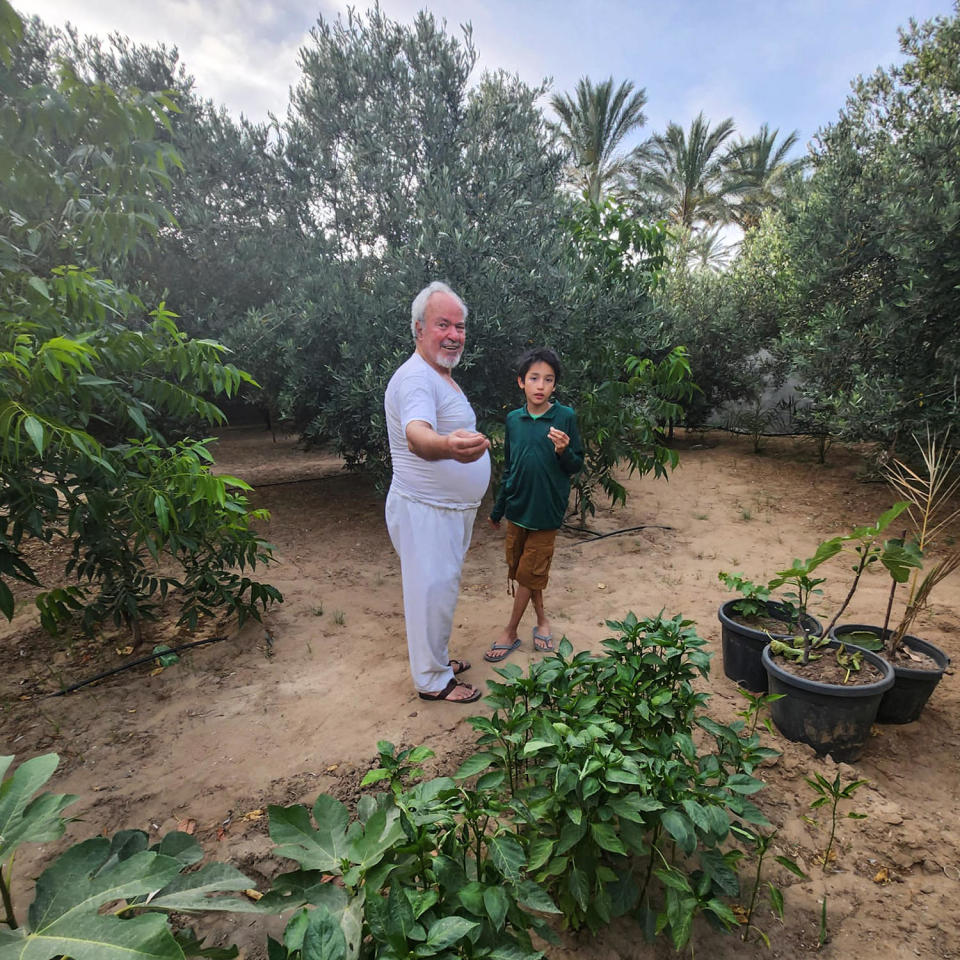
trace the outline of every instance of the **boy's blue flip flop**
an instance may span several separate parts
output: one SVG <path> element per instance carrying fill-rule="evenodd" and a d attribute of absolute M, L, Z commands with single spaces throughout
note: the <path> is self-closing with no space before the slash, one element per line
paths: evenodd
<path fill-rule="evenodd" d="M 521 641 L 519 637 L 510 644 L 500 644 L 494 643 L 488 651 L 484 652 L 484 659 L 489 662 L 498 663 L 506 659 L 507 656 L 520 645 Z M 489 655 L 495 651 L 506 651 L 499 657 Z"/>
<path fill-rule="evenodd" d="M 555 648 L 553 635 L 549 634 L 545 635 L 540 633 L 535 625 L 532 635 L 535 649 L 542 652 L 554 652 Z"/>

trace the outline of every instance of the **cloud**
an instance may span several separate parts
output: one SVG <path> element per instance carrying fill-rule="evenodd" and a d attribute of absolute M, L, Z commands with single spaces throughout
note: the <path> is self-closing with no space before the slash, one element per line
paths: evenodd
<path fill-rule="evenodd" d="M 66 0 L 31 0 L 18 5 L 19 12 L 26 15 L 36 14 L 51 25 L 61 26 L 70 21 L 82 32 L 104 36 L 115 31 L 142 43 L 176 45 L 189 72 L 196 78 L 198 93 L 254 120 L 265 120 L 268 112 L 285 113 L 288 89 L 298 79 L 297 53 L 314 21 L 305 19 L 303 5 L 290 2 L 257 3 L 252 0 L 157 0 L 156 4 L 102 0 L 80 6 Z"/>
<path fill-rule="evenodd" d="M 732 115 L 740 130 L 754 130 L 764 121 L 787 132 L 799 127 L 802 141 L 837 116 L 854 77 L 897 59 L 896 26 L 909 18 L 951 13 L 951 0 L 782 0 L 776 3 L 717 4 L 714 0 L 681 0 L 673 3 L 633 0 L 522 0 L 379 0 L 382 11 L 391 19 L 409 23 L 426 6 L 459 38 L 459 25 L 470 20 L 480 58 L 476 77 L 484 69 L 505 69 L 533 85 L 552 76 L 555 92 L 571 91 L 580 77 L 627 79 L 648 90 L 648 122 L 638 138 L 663 128 L 670 119 L 685 125 L 702 109 L 713 122 Z M 84 32 L 104 35 L 117 30 L 140 42 L 176 45 L 201 94 L 256 119 L 285 111 L 288 90 L 299 78 L 297 55 L 318 15 L 331 19 L 346 12 L 349 0 L 155 0 L 21 0 L 20 12 L 37 13 L 53 25 L 71 21 Z M 356 0 L 355 9 L 364 11 L 374 0 Z"/>

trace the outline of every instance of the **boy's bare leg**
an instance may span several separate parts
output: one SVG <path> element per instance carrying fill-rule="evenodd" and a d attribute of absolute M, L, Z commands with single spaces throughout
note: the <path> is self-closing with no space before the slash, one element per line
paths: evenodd
<path fill-rule="evenodd" d="M 552 636 L 552 630 L 550 621 L 546 616 L 543 597 L 543 590 L 540 589 L 531 591 L 531 598 L 537 618 L 537 633 L 544 637 L 548 637 Z M 535 646 L 541 650 L 546 650 L 551 648 L 537 643 L 535 637 Z"/>
<path fill-rule="evenodd" d="M 544 635 L 550 635 L 552 631 L 550 622 L 546 615 L 545 610 L 543 593 L 542 589 L 531 591 L 531 598 L 537 618 L 537 622 L 538 632 Z"/>
<path fill-rule="evenodd" d="M 518 627 L 524 613 L 533 593 L 530 589 L 523 586 L 518 583 L 515 589 L 514 601 L 509 621 L 502 632 L 495 640 L 495 644 L 506 646 L 513 644 L 518 638 Z M 499 650 L 488 651 L 488 658 L 497 661 L 505 658 L 509 651 Z"/>

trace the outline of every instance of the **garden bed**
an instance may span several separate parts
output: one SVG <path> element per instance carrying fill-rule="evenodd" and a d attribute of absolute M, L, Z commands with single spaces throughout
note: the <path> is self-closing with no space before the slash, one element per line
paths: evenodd
<path fill-rule="evenodd" d="M 36 629 L 29 605 L 4 630 L 1 744 L 21 758 L 54 749 L 63 759 L 51 788 L 81 797 L 68 812 L 79 817 L 59 845 L 26 849 L 18 860 L 19 900 L 26 902 L 25 883 L 64 843 L 130 826 L 156 833 L 191 825 L 210 856 L 231 860 L 259 882 L 292 865 L 271 858 L 264 811 L 268 803 L 309 802 L 326 791 L 349 803 L 359 795 L 358 782 L 375 760 L 377 739 L 430 746 L 438 756 L 430 772 L 450 772 L 471 749 L 475 736 L 463 718 L 483 710 L 417 700 L 407 670 L 398 566 L 383 524 L 382 501 L 368 484 L 345 475 L 330 456 L 301 452 L 292 440 L 247 428 L 227 431 L 218 448 L 218 468 L 244 477 L 259 487 L 254 502 L 274 512 L 267 534 L 281 560 L 269 578 L 283 590 L 287 602 L 241 630 L 210 621 L 191 636 L 165 622 L 146 627 L 147 643 L 186 641 L 223 634 L 228 640 L 199 648 L 161 672 L 145 664 L 63 698 L 43 696 L 127 660 L 127 639 L 110 630 L 101 643 L 54 644 Z M 854 767 L 815 759 L 811 749 L 763 734 L 784 756 L 761 773 L 769 786 L 755 798 L 780 831 L 777 846 L 804 866 L 811 879 L 803 882 L 776 869 L 787 900 L 784 926 L 767 914 L 758 920 L 773 942 L 771 951 L 695 926 L 696 953 L 716 957 L 794 957 L 816 952 L 822 896 L 828 899 L 829 956 L 960 957 L 960 937 L 951 916 L 960 887 L 960 699 L 951 668 L 917 723 L 878 730 Z M 645 528 L 595 541 L 560 535 L 547 598 L 556 633 L 565 633 L 577 649 L 599 649 L 607 619 L 664 612 L 691 617 L 719 655 L 718 604 L 730 596 L 715 577 L 724 568 L 761 576 L 784 557 L 877 516 L 893 499 L 886 486 L 859 483 L 860 452 L 835 449 L 826 468 L 815 463 L 812 449 L 788 439 L 771 440 L 763 457 L 751 454 L 748 441 L 710 433 L 706 444 L 680 437 L 681 465 L 669 482 L 629 479 L 627 508 L 601 512 L 589 524 L 598 532 Z M 481 656 L 508 614 L 501 538 L 479 521 L 464 573 L 451 653 L 474 663 L 468 678 L 479 684 L 496 675 Z M 803 780 L 818 770 L 831 781 L 839 769 L 844 780 L 868 779 L 849 808 L 867 814 L 865 822 L 843 821 L 834 872 L 825 877 L 815 859 L 826 843 L 826 831 L 803 820 L 815 795 Z M 570 935 L 548 955 L 562 960 L 673 955 L 666 942 L 642 954 L 636 928 L 620 920 L 598 936 Z M 921 622 L 922 633 L 956 660 L 960 652 L 960 591 L 946 586 Z M 234 916 L 202 925 L 207 933 L 241 945 L 248 960 L 264 956 L 265 930 L 277 935 L 282 922 Z M 728 722 L 745 703 L 722 673 L 717 656 L 711 678 L 709 712 Z M 877 576 L 862 587 L 849 619 L 882 606 L 887 584 Z M 525 665 L 533 656 L 526 622 L 523 645 L 509 660 Z"/>

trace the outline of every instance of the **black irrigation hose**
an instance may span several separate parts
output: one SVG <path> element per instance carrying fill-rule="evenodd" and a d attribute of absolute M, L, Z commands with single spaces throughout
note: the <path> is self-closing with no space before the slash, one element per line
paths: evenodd
<path fill-rule="evenodd" d="M 220 641 L 227 640 L 226 636 L 217 636 L 191 642 L 150 654 L 94 676 L 54 693 L 46 695 L 43 699 L 62 696 L 83 687 L 136 666 L 150 661 L 171 653 L 178 653 L 185 650 Z"/>
<path fill-rule="evenodd" d="M 254 491 L 269 487 L 315 482 L 332 479 L 348 477 L 352 474 L 342 473 L 332 473 L 315 476 L 301 477 L 290 479 L 278 480 L 260 483 L 249 481 Z"/>
<path fill-rule="evenodd" d="M 672 527 L 664 525 L 646 524 L 617 530 L 601 534 L 585 528 L 574 527 L 564 524 L 563 529 L 576 533 L 585 533 L 589 536 L 576 541 L 575 545 L 588 542 L 592 542 L 614 536 L 629 533 L 651 528 L 666 530 L 671 531 L 676 529 Z"/>

